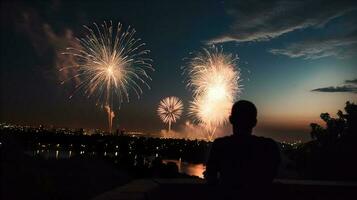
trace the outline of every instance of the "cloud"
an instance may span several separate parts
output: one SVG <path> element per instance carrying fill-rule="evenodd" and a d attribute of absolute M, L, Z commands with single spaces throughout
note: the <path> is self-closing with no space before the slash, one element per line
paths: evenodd
<path fill-rule="evenodd" d="M 322 38 L 311 40 L 307 40 L 299 43 L 295 43 L 291 44 L 285 48 L 277 49 L 270 49 L 269 52 L 276 55 L 284 55 L 293 58 L 298 58 L 300 57 L 306 59 L 317 59 L 325 57 L 334 56 L 340 58 L 348 58 L 356 55 L 357 51 L 357 31 L 345 36 L 338 36 L 321 39 Z"/>
<path fill-rule="evenodd" d="M 340 86 L 332 87 L 334 86 L 319 88 L 311 90 L 313 92 L 330 92 L 328 93 L 335 92 L 344 92 L 357 93 L 357 86 L 349 85 L 343 85 L 345 86 Z"/>
<path fill-rule="evenodd" d="M 345 80 L 344 82 L 345 84 L 341 86 L 334 86 L 318 88 L 311 90 L 313 92 L 325 92 L 332 93 L 337 92 L 352 93 L 357 94 L 357 79 L 352 79 L 354 80 Z"/>
<path fill-rule="evenodd" d="M 355 79 L 349 80 L 345 80 L 344 83 L 347 84 L 356 84 L 357 86 L 357 78 Z"/>
<path fill-rule="evenodd" d="M 324 26 L 328 22 L 333 19 L 343 15 L 357 8 L 357 4 L 356 1 L 344 1 L 322 0 L 315 1 L 305 0 L 292 0 L 294 1 L 282 0 L 258 1 L 257 0 L 241 1 L 232 0 L 225 3 L 225 7 L 228 14 L 233 20 L 228 32 L 221 35 L 208 41 L 209 44 L 233 41 L 241 42 L 252 41 L 262 41 L 271 39 L 292 31 L 309 27 L 319 28 Z"/>

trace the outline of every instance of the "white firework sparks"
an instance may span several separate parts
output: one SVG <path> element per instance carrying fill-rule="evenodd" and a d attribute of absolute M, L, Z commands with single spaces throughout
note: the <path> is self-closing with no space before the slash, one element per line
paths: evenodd
<path fill-rule="evenodd" d="M 160 101 L 159 106 L 157 110 L 158 114 L 160 118 L 163 122 L 168 124 L 168 132 L 172 131 L 171 130 L 171 124 L 174 123 L 180 118 L 183 111 L 183 104 L 181 100 L 177 97 L 171 96 L 172 97 L 167 97 Z"/>
<path fill-rule="evenodd" d="M 231 54 L 224 54 L 223 51 L 213 47 L 212 49 L 205 49 L 192 58 L 185 69 L 188 75 L 188 82 L 187 86 L 193 91 L 193 96 L 194 100 L 190 103 L 189 114 L 194 117 L 195 121 L 197 122 L 207 130 L 207 137 L 209 140 L 213 140 L 215 131 L 217 127 L 222 125 L 227 122 L 230 112 L 230 110 L 233 104 L 241 90 L 239 83 L 240 81 L 240 72 L 236 65 L 238 57 Z"/>
<path fill-rule="evenodd" d="M 150 51 L 145 48 L 145 43 L 142 43 L 140 38 L 134 38 L 136 31 L 129 27 L 125 30 L 120 22 L 115 28 L 111 21 L 108 25 L 105 21 L 100 27 L 94 23 L 94 29 L 85 26 L 88 34 L 82 38 L 77 38 L 80 44 L 80 48 L 68 48 L 64 54 L 73 56 L 76 60 L 76 64 L 72 66 L 68 66 L 62 69 L 68 68 L 75 69 L 76 75 L 69 79 L 62 82 L 62 84 L 72 79 L 79 79 L 80 83 L 76 85 L 74 93 L 81 90 L 89 97 L 95 96 L 98 104 L 102 105 L 108 113 L 109 132 L 111 130 L 111 121 L 114 114 L 112 111 L 114 101 L 118 101 L 119 107 L 124 100 L 129 101 L 129 92 L 133 91 L 139 99 L 143 91 L 140 85 L 144 85 L 150 88 L 146 81 L 151 79 L 146 71 L 155 71 L 151 64 L 152 60 L 147 56 Z M 73 94 L 69 97 L 72 98 Z"/>

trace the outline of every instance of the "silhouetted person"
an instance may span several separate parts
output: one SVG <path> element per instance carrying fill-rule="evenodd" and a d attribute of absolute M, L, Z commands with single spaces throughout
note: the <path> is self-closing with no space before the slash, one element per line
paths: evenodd
<path fill-rule="evenodd" d="M 231 115 L 229 119 L 233 127 L 233 135 L 216 139 L 212 145 L 205 174 L 207 180 L 209 184 L 217 184 L 221 190 L 219 196 L 220 198 L 233 199 L 241 197 L 244 199 L 257 197 L 257 194 L 264 197 L 264 191 L 268 191 L 269 186 L 276 175 L 280 160 L 280 153 L 277 144 L 271 139 L 252 135 L 252 129 L 257 125 L 257 110 L 254 104 L 248 101 L 241 100 L 235 103 L 232 108 Z"/>

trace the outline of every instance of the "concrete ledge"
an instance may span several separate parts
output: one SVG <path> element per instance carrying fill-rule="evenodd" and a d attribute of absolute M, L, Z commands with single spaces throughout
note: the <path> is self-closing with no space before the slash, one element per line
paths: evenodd
<path fill-rule="evenodd" d="M 150 199 L 150 193 L 156 189 L 159 188 L 159 184 L 149 179 L 138 179 L 140 180 L 135 180 L 123 186 L 116 188 L 113 190 L 104 193 L 92 199 L 95 200 L 135 200 L 141 200 Z"/>
<path fill-rule="evenodd" d="M 188 199 L 220 199 L 216 191 L 217 188 L 213 186 L 207 185 L 203 179 L 138 179 L 140 180 L 135 180 L 123 186 L 107 192 L 96 197 L 93 200 L 141 200 L 164 199 L 177 200 Z M 308 180 L 286 180 L 276 179 L 269 191 L 273 193 L 274 199 L 287 199 L 291 200 L 298 199 L 314 199 L 331 200 L 354 199 L 357 191 L 357 182 L 318 181 Z"/>

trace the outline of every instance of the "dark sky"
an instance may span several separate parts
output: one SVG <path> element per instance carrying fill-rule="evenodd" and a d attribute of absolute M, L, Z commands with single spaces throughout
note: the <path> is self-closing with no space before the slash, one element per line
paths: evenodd
<path fill-rule="evenodd" d="M 114 119 L 115 128 L 119 125 L 125 129 L 149 132 L 158 132 L 166 127 L 156 115 L 156 109 L 159 101 L 164 97 L 173 95 L 182 98 L 186 108 L 192 97 L 185 85 L 181 67 L 186 64 L 183 59 L 190 53 L 212 44 L 222 47 L 226 53 L 238 54 L 244 89 L 239 99 L 247 99 L 256 103 L 259 111 L 259 125 L 255 133 L 283 140 L 308 139 L 309 122 L 317 122 L 321 112 L 336 113 L 338 109 L 342 109 L 346 100 L 357 101 L 357 80 L 356 54 L 357 50 L 357 4 L 353 1 L 178 1 L 58 1 L 1 1 L 1 121 L 19 124 L 34 125 L 42 124 L 69 127 L 106 128 L 106 113 L 95 105 L 94 100 L 85 98 L 82 94 L 76 94 L 72 100 L 67 99 L 74 87 L 59 84 L 62 77 L 57 68 L 69 61 L 59 54 L 76 38 L 85 34 L 83 26 L 110 20 L 135 27 L 138 36 L 147 44 L 156 71 L 152 73 L 151 90 L 146 89 L 140 100 L 133 97 L 129 103 L 124 103 Z M 180 132 L 189 118 L 184 116 L 173 128 Z M 228 125 L 224 130 L 230 130 Z"/>

